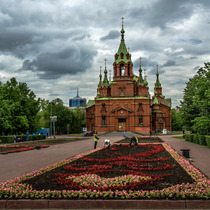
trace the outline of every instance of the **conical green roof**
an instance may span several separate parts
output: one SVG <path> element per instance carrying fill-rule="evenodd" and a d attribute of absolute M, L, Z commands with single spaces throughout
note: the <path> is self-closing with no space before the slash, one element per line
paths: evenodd
<path fill-rule="evenodd" d="M 109 86 L 109 82 L 107 76 L 107 72 L 106 67 L 105 65 L 104 76 L 103 84 L 106 88 L 107 87 Z"/>
<path fill-rule="evenodd" d="M 100 80 L 99 78 L 98 88 L 102 88 L 103 86 L 102 78 L 101 71 L 101 65 L 100 68 L 100 75 L 99 76 Z"/>
<path fill-rule="evenodd" d="M 156 96 L 155 97 L 153 101 L 153 104 L 159 104 L 159 102 Z"/>
<path fill-rule="evenodd" d="M 138 86 L 144 86 L 145 84 L 144 85 L 144 80 L 142 76 L 142 72 L 141 63 L 141 56 L 140 58 L 140 64 L 139 73 L 139 77 L 137 83 Z"/>
<path fill-rule="evenodd" d="M 132 64 L 131 58 L 130 60 L 131 55 L 129 53 L 125 44 L 124 35 L 125 31 L 123 27 L 123 26 L 122 24 L 121 35 L 121 42 L 119 46 L 118 51 L 116 54 L 118 55 L 116 61 L 115 59 L 116 64 L 120 63 L 122 61 L 125 63 L 131 62 Z M 127 56 L 128 55 L 130 56 Z"/>
<path fill-rule="evenodd" d="M 157 68 L 156 79 L 155 88 L 162 88 L 161 85 L 161 84 L 159 80 L 159 74 L 158 70 L 158 66 L 157 64 Z"/>

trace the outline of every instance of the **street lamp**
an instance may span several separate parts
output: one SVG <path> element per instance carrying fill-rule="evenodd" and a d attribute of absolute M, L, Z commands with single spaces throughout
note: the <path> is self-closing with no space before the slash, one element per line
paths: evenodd
<path fill-rule="evenodd" d="M 54 137 L 55 140 L 55 122 L 57 122 L 57 116 L 51 116 L 50 118 L 52 123 L 53 123 Z"/>
<path fill-rule="evenodd" d="M 52 130 L 52 105 L 54 105 L 54 102 L 52 101 L 48 104 L 50 104 L 50 137 L 51 137 L 53 133 Z"/>

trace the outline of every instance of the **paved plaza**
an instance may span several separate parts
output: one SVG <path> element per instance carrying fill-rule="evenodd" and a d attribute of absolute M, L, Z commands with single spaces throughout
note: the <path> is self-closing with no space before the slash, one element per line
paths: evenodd
<path fill-rule="evenodd" d="M 93 150 L 93 137 L 86 137 L 86 139 L 84 140 L 60 144 L 50 146 L 50 147 L 38 150 L 34 150 L 17 153 L 13 153 L 5 155 L 0 155 L 0 161 L 1 165 L 0 170 L 0 182 L 4 182 L 34 171 L 63 160 L 76 155 Z M 180 154 L 182 154 L 181 149 L 190 149 L 190 157 L 192 160 L 192 164 L 197 168 L 203 173 L 210 178 L 210 149 L 208 148 L 185 141 L 186 140 L 177 139 L 170 135 L 166 135 L 164 136 L 160 136 L 166 143 L 170 145 Z M 124 138 L 122 133 L 111 133 L 101 136 L 100 136 L 97 147 L 102 147 L 105 139 L 108 138 L 114 143 Z M 132 133 L 126 133 L 126 136 L 132 136 Z M 57 136 L 58 139 L 61 136 Z M 63 138 L 68 136 L 62 136 Z"/>

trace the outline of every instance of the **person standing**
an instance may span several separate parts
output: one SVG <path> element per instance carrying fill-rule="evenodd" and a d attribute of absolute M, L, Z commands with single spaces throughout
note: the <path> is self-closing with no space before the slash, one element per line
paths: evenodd
<path fill-rule="evenodd" d="M 26 135 L 26 141 L 30 140 L 29 139 L 29 132 L 27 130 Z"/>
<path fill-rule="evenodd" d="M 94 137 L 94 149 L 96 149 L 98 139 L 99 139 L 97 135 L 97 132 L 95 132 Z"/>
<path fill-rule="evenodd" d="M 123 136 L 124 137 L 126 137 L 126 131 L 124 129 Z"/>

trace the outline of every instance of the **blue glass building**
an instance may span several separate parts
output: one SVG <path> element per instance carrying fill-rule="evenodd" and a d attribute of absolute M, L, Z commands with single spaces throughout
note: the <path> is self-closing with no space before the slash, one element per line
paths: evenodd
<path fill-rule="evenodd" d="M 82 98 L 79 96 L 78 89 L 77 90 L 77 96 L 72 99 L 69 99 L 69 107 L 71 108 L 82 107 L 86 107 L 86 98 Z"/>

